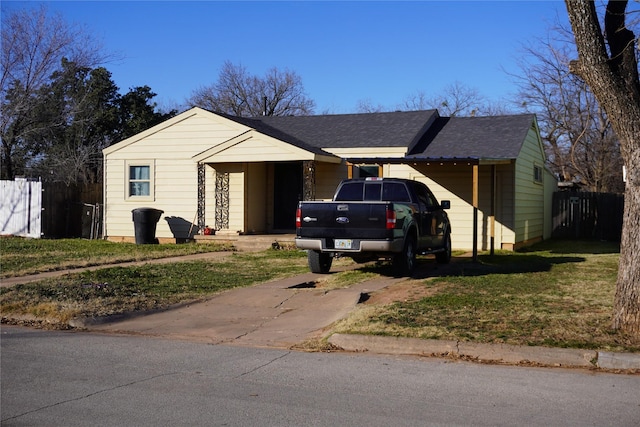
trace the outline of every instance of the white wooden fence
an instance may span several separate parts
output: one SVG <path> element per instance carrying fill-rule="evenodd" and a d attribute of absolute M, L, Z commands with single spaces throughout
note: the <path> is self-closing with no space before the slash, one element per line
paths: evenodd
<path fill-rule="evenodd" d="M 40 238 L 42 225 L 42 182 L 16 178 L 16 181 L 0 180 L 0 234 L 34 238 Z"/>

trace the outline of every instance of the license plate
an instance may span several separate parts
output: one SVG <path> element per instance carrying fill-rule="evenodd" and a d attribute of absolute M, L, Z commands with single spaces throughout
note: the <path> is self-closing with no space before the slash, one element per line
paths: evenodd
<path fill-rule="evenodd" d="M 334 241 L 334 245 L 335 249 L 351 249 L 352 247 L 352 240 L 350 239 L 335 239 Z"/>

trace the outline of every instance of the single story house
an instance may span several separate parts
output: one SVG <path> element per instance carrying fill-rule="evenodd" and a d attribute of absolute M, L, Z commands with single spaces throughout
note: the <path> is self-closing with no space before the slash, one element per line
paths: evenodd
<path fill-rule="evenodd" d="M 206 227 L 215 229 L 217 234 L 252 234 L 293 233 L 295 228 L 295 209 L 299 200 L 330 199 L 338 183 L 344 178 L 363 176 L 401 177 L 426 182 L 439 200 L 451 200 L 452 244 L 454 249 L 512 249 L 551 237 L 551 200 L 558 183 L 545 166 L 545 156 L 535 116 L 530 114 L 483 117 L 441 117 L 436 110 L 335 115 L 242 118 L 208 111 L 195 107 L 104 150 L 104 236 L 111 241 L 134 241 L 133 209 L 147 207 L 164 211 L 155 233 L 160 242 L 177 242 L 192 238 Z"/>

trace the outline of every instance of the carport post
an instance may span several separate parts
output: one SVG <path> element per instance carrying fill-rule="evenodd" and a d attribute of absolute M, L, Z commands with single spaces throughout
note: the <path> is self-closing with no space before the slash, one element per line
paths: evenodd
<path fill-rule="evenodd" d="M 478 232 L 478 188 L 479 184 L 478 169 L 478 164 L 473 164 L 473 201 L 472 199 L 473 206 L 473 255 L 472 260 L 477 263 L 478 255 L 478 248 L 477 250 L 478 238 L 477 234 Z"/>
<path fill-rule="evenodd" d="M 490 255 L 494 256 L 495 238 L 495 221 L 496 199 L 496 166 L 491 164 L 491 201 L 490 224 Z"/>

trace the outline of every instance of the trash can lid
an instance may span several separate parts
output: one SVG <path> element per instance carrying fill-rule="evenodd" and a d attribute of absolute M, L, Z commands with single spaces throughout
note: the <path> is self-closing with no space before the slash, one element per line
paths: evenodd
<path fill-rule="evenodd" d="M 143 207 L 139 208 L 136 208 L 132 210 L 132 214 L 134 212 L 155 212 L 164 213 L 164 211 L 158 209 L 147 207 Z"/>

